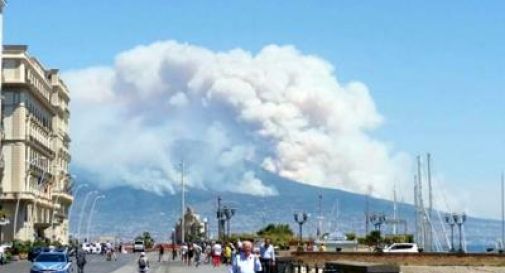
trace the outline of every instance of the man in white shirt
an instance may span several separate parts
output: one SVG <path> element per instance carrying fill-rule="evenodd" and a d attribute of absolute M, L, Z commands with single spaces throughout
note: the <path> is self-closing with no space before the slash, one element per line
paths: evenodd
<path fill-rule="evenodd" d="M 272 268 L 275 264 L 275 254 L 274 247 L 271 243 L 271 240 L 267 237 L 262 245 L 261 244 L 260 251 L 260 260 L 264 271 L 262 272 L 267 273 L 273 272 Z"/>
<path fill-rule="evenodd" d="M 252 243 L 249 241 L 244 241 L 242 244 L 243 251 L 235 256 L 232 262 L 232 266 L 230 269 L 230 273 L 254 273 L 262 271 L 261 264 L 258 257 L 252 254 Z"/>

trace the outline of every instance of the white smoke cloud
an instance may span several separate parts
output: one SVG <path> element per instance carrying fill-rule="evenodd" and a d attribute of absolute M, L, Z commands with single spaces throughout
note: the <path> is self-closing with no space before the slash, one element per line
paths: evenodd
<path fill-rule="evenodd" d="M 409 169 L 408 160 L 400 153 L 394 154 L 388 146 L 370 135 L 384 120 L 377 111 L 366 86 L 358 82 L 339 84 L 331 65 L 321 58 L 303 54 L 291 46 L 268 45 L 255 55 L 240 49 L 223 52 L 215 52 L 201 47 L 166 40 L 123 52 L 117 56 L 113 67 L 98 67 L 66 72 L 64 77 L 71 90 L 73 98 L 72 111 L 73 164 L 96 174 L 104 184 L 125 183 L 129 185 L 158 192 L 173 192 L 178 186 L 180 174 L 177 164 L 182 156 L 188 164 L 188 183 L 193 187 L 217 189 L 260 195 L 275 195 L 278 191 L 259 179 L 250 166 L 251 162 L 279 175 L 312 185 L 363 192 L 372 184 L 378 196 L 390 196 L 394 184 L 408 179 L 405 175 Z"/>

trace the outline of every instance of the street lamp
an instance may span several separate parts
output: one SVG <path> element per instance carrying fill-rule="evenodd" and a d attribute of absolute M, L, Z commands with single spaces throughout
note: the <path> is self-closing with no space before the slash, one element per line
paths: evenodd
<path fill-rule="evenodd" d="M 86 206 L 90 196 L 93 194 L 97 194 L 99 192 L 97 191 L 91 191 L 86 194 L 86 195 L 82 206 L 80 215 L 79 215 L 78 230 L 77 235 L 79 239 L 82 239 L 81 233 L 81 229 L 82 223 L 84 217 L 85 209 Z"/>
<path fill-rule="evenodd" d="M 74 202 L 75 202 L 78 195 L 79 190 L 83 189 L 84 188 L 90 186 L 87 184 L 81 184 L 79 185 L 78 185 L 73 193 L 74 198 L 75 196 Z M 73 208 L 74 208 L 73 204 L 70 206 L 68 218 L 70 222 L 72 211 L 73 213 Z"/>
<path fill-rule="evenodd" d="M 54 220 L 56 212 L 56 207 L 59 203 L 58 202 L 61 195 L 64 192 L 68 193 L 67 191 L 62 188 L 60 191 L 53 204 L 53 207 L 51 216 L 51 220 L 52 232 L 53 240 L 56 240 L 55 227 L 55 222 Z M 77 193 L 81 188 L 88 186 L 87 184 L 77 185 L 75 192 Z M 71 206 L 69 210 L 67 215 L 69 222 L 70 220 L 70 212 L 72 208 Z M 76 176 L 68 174 L 67 177 L 71 179 Z M 60 205 L 59 210 L 61 207 Z"/>
<path fill-rule="evenodd" d="M 90 214 L 88 217 L 88 220 L 86 230 L 86 237 L 88 240 L 89 241 L 90 236 L 89 232 L 92 220 L 93 217 L 96 204 L 99 199 L 105 199 L 105 195 L 99 195 L 101 196 L 96 196 L 92 203 Z"/>
<path fill-rule="evenodd" d="M 308 220 L 308 214 L 305 212 L 297 212 L 295 213 L 294 214 L 294 218 L 295 222 L 297 222 L 299 226 L 299 241 L 298 246 L 300 249 L 302 242 L 302 227 L 304 223 Z"/>
<path fill-rule="evenodd" d="M 451 241 L 450 252 L 454 252 L 455 251 L 454 246 L 454 226 L 456 223 L 454 216 L 456 214 L 448 214 L 450 213 L 446 214 L 444 218 L 446 223 L 450 226 L 451 230 Z"/>
<path fill-rule="evenodd" d="M 204 217 L 206 218 L 203 218 L 204 230 L 204 239 L 207 240 L 208 238 L 208 218 Z"/>
<path fill-rule="evenodd" d="M 172 240 L 172 248 L 175 248 L 175 237 L 176 229 L 174 228 L 172 228 L 171 238 Z"/>
<path fill-rule="evenodd" d="M 231 234 L 231 230 L 230 225 L 231 227 L 230 221 L 231 223 L 231 219 L 235 214 L 236 210 L 237 209 L 233 208 L 224 207 L 224 215 L 226 219 L 227 227 L 227 237 L 230 238 Z"/>
<path fill-rule="evenodd" d="M 466 221 L 466 214 L 464 213 L 460 213 L 462 214 L 453 214 L 453 218 L 455 223 L 458 225 L 459 237 L 459 252 L 462 253 L 464 252 L 462 242 L 462 226 Z"/>
<path fill-rule="evenodd" d="M 379 214 L 374 214 L 370 215 L 369 221 L 374 225 L 375 230 L 381 231 L 381 228 L 382 224 L 386 222 L 386 218 L 385 214 L 381 213 Z"/>

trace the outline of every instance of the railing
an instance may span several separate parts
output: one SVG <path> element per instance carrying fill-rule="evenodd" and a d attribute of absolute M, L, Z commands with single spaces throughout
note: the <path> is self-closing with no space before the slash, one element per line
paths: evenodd
<path fill-rule="evenodd" d="M 273 273 L 324 273 L 325 271 L 324 265 L 312 264 L 307 264 L 300 260 L 295 261 L 291 258 L 278 258 L 275 266 L 273 269 Z"/>
<path fill-rule="evenodd" d="M 399 273 L 401 268 L 397 265 L 385 263 L 382 264 L 378 263 L 371 263 L 355 261 L 356 262 L 326 262 L 325 264 L 319 265 L 317 263 L 311 264 L 304 263 L 300 260 L 295 260 L 292 258 L 279 258 L 273 271 L 275 273 L 352 273 L 368 273 L 372 272 L 377 273 Z"/>

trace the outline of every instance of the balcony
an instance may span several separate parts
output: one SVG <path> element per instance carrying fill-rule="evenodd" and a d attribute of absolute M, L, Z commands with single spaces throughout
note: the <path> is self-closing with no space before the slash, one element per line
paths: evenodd
<path fill-rule="evenodd" d="M 71 192 L 69 191 L 65 191 L 59 191 L 53 192 L 52 196 L 55 203 L 58 203 L 63 202 L 69 204 L 71 204 L 72 203 L 74 199 Z"/>

